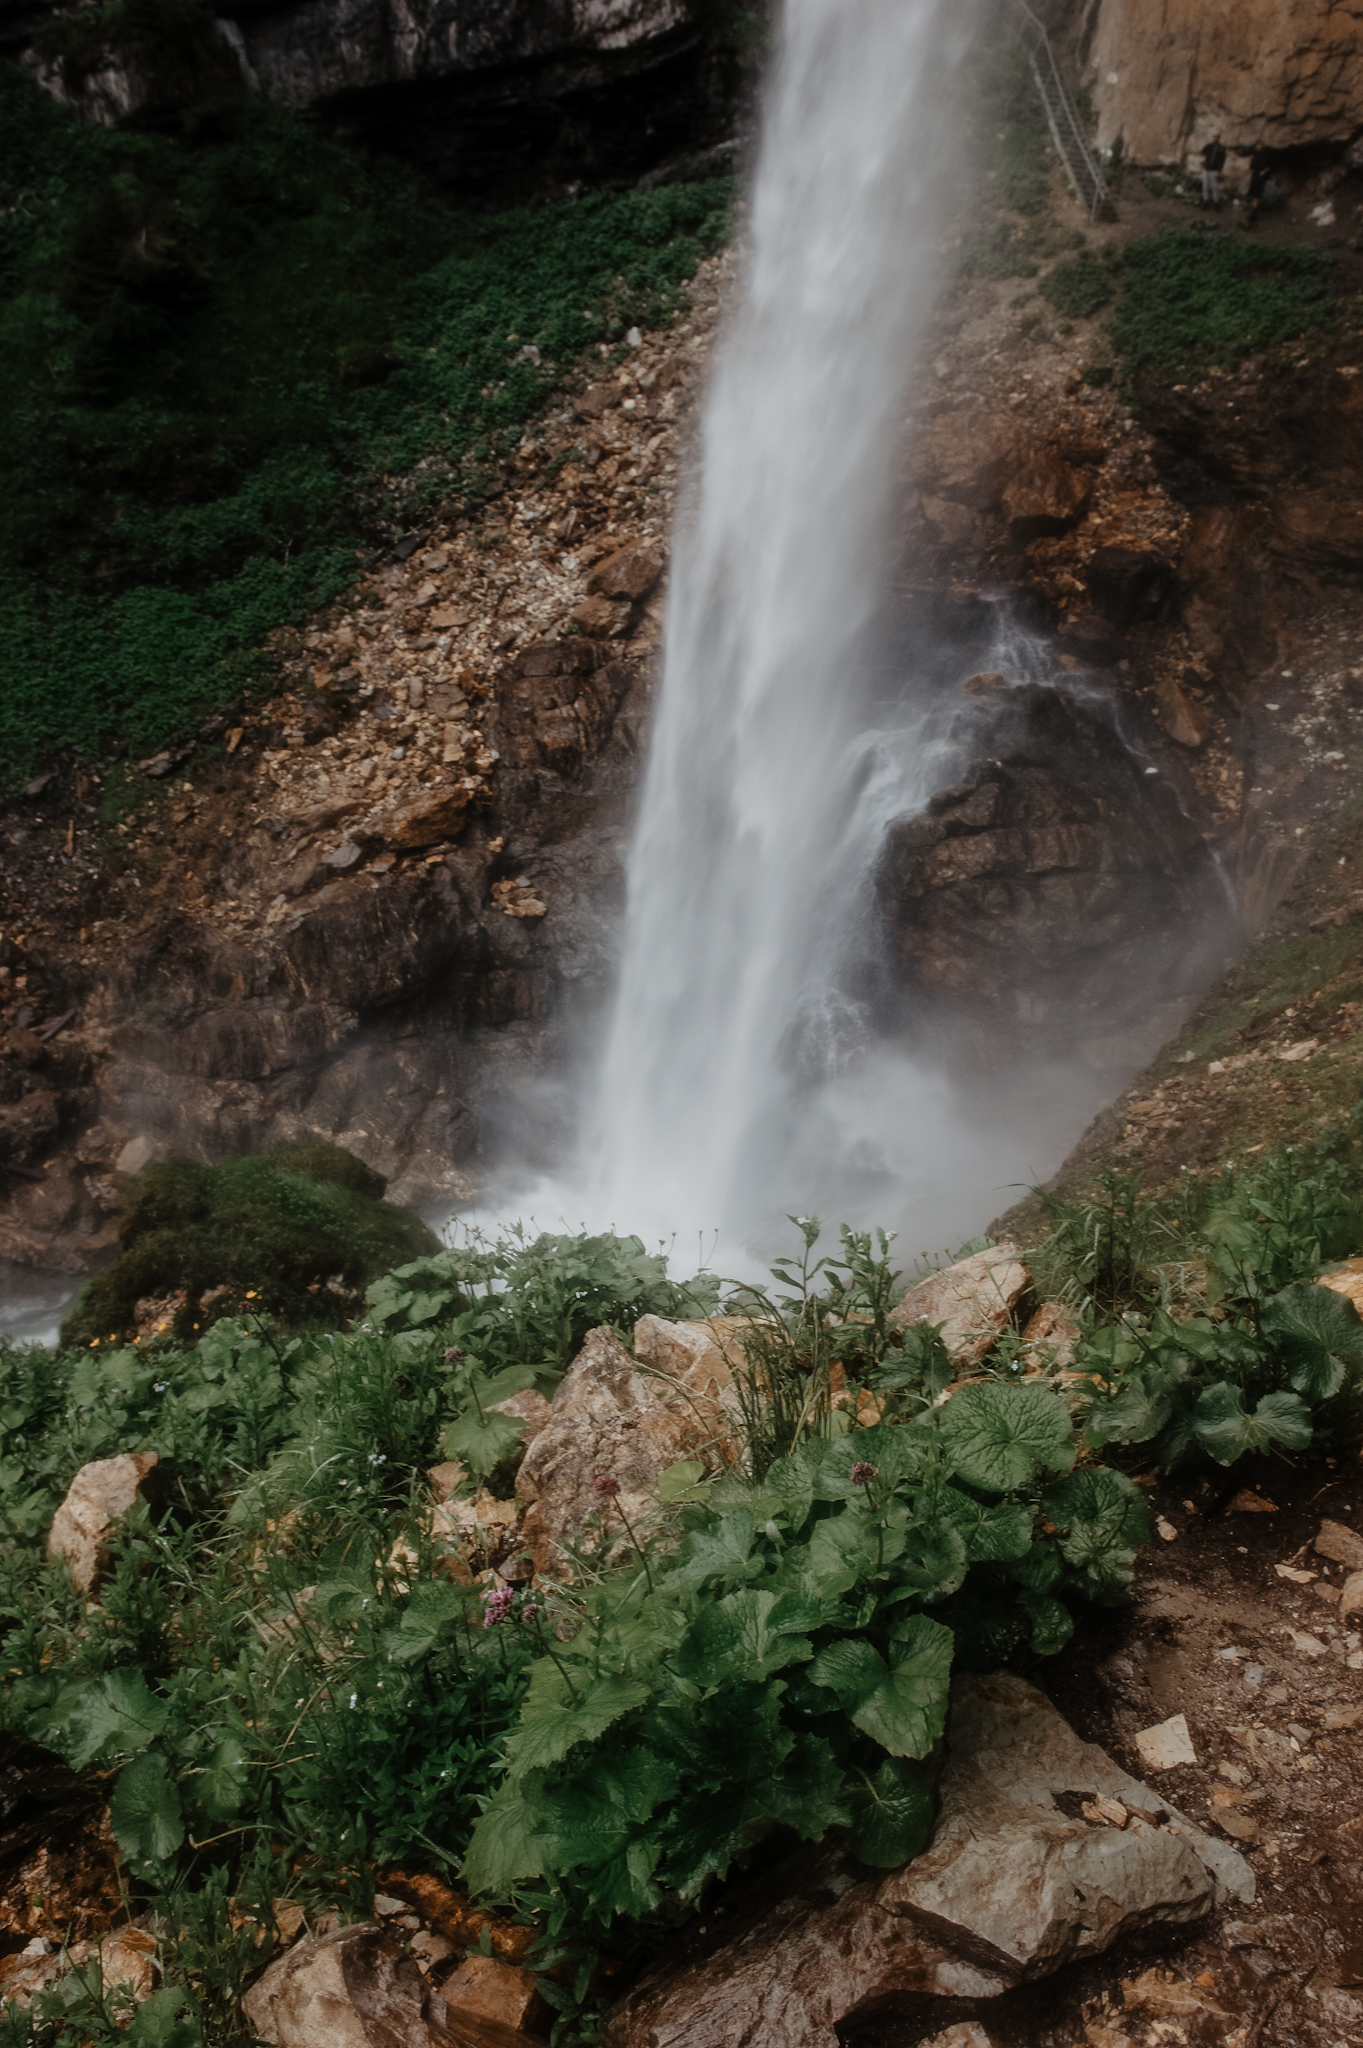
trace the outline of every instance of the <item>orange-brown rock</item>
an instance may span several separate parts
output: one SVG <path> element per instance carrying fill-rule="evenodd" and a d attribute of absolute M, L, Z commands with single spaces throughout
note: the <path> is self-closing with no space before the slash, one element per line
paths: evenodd
<path fill-rule="evenodd" d="M 587 579 L 587 592 L 619 601 L 638 601 L 647 596 L 657 583 L 663 569 L 663 555 L 656 547 L 631 546 L 606 557 L 591 570 Z"/>
<path fill-rule="evenodd" d="M 431 792 L 423 792 L 379 816 L 374 822 L 374 828 L 388 845 L 398 849 L 414 850 L 451 840 L 461 831 L 470 800 L 478 785 L 473 778 L 462 777 Z"/>
<path fill-rule="evenodd" d="M 1084 24 L 1087 78 L 1098 117 L 1098 144 L 1108 150 L 1121 135 L 1129 162 L 1180 162 L 1219 130 L 1228 148 L 1240 149 L 1262 140 L 1276 150 L 1352 139 L 1363 94 L 1363 37 L 1355 0 L 1236 0 L 1235 6 L 1207 5 L 1204 0 L 1099 0 Z"/>
<path fill-rule="evenodd" d="M 119 1521 L 141 1495 L 146 1478 L 159 1462 L 156 1452 L 127 1453 L 88 1464 L 79 1470 L 55 1515 L 48 1538 L 48 1557 L 64 1562 L 78 1591 L 89 1593 L 108 1565 L 110 1540 Z"/>

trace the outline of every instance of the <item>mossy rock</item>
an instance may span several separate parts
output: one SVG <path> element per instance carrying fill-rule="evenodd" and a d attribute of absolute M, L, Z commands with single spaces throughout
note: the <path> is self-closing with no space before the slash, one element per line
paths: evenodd
<path fill-rule="evenodd" d="M 433 1233 L 413 1213 L 384 1202 L 385 1180 L 344 1149 L 317 1140 L 229 1160 L 214 1168 L 180 1160 L 150 1165 L 138 1175 L 119 1227 L 120 1255 L 86 1285 L 61 1331 L 64 1344 L 123 1335 L 133 1326 L 137 1301 L 185 1294 L 174 1321 L 174 1334 L 184 1339 L 222 1314 L 237 1313 L 248 1290 L 258 1311 L 288 1323 L 340 1321 L 368 1283 L 390 1269 L 441 1248 Z"/>

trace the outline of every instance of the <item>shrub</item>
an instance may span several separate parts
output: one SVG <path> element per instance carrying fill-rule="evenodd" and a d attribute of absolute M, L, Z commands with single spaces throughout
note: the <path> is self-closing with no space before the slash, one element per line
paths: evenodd
<path fill-rule="evenodd" d="M 260 1155 L 245 1155 L 213 1168 L 182 1161 L 149 1165 L 139 1174 L 119 1228 L 120 1255 L 87 1284 L 62 1329 L 63 1342 L 75 1344 L 117 1338 L 132 1326 L 137 1300 L 186 1294 L 175 1320 L 181 1336 L 240 1305 L 248 1290 L 260 1314 L 296 1322 L 335 1321 L 344 1311 L 345 1301 L 399 1259 L 438 1250 L 438 1242 L 417 1216 L 383 1202 L 384 1180 L 341 1148 L 316 1141 Z M 203 1296 L 212 1289 L 224 1290 L 218 1301 L 204 1306 Z"/>
<path fill-rule="evenodd" d="M 1111 301 L 1114 290 L 1109 270 L 1089 250 L 1058 262 L 1041 282 L 1039 290 L 1063 318 L 1074 320 L 1090 317 Z"/>
<path fill-rule="evenodd" d="M 248 653 L 269 632 L 340 593 L 378 532 L 421 508 L 402 478 L 428 456 L 427 488 L 445 497 L 477 484 L 591 342 L 616 343 L 631 323 L 663 320 L 698 262 L 726 233 L 730 185 L 674 186 L 495 216 L 464 216 L 410 185 L 410 174 L 327 143 L 285 113 L 243 99 L 180 135 L 88 129 L 53 103 L 16 65 L 0 64 L 0 452 L 9 485 L 0 504 L 0 593 L 8 625 L 0 651 L 0 754 L 21 780 L 35 757 L 69 745 L 93 754 L 121 739 L 140 753 L 195 725 L 252 679 Z M 128 0 L 81 30 L 144 19 Z"/>
<path fill-rule="evenodd" d="M 1270 245 L 1184 230 L 1167 229 L 1126 246 L 1120 257 L 1121 296 L 1111 330 L 1114 347 L 1131 373 L 1231 365 L 1250 354 L 1332 323 L 1336 316 L 1337 268 L 1329 254 L 1313 249 Z"/>

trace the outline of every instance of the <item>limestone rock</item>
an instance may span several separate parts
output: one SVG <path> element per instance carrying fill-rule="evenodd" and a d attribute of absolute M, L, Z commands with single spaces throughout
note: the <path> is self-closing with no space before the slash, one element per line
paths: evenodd
<path fill-rule="evenodd" d="M 78 1471 L 53 1519 L 47 1546 L 50 1559 L 64 1559 L 77 1590 L 91 1592 L 108 1563 L 108 1543 L 116 1524 L 140 1496 L 146 1477 L 159 1462 L 156 1452 L 127 1453 L 88 1464 Z"/>
<path fill-rule="evenodd" d="M 742 1333 L 746 1326 L 745 1317 L 722 1317 L 690 1322 L 676 1322 L 652 1315 L 641 1317 L 632 1332 L 635 1358 L 713 1407 L 717 1421 L 719 1409 L 736 1407 L 733 1376 L 735 1366 L 742 1363 Z"/>
<path fill-rule="evenodd" d="M 477 787 L 476 778 L 466 777 L 414 797 L 370 821 L 372 829 L 391 848 L 415 850 L 451 839 L 461 830 L 470 799 Z"/>
<path fill-rule="evenodd" d="M 924 1280 L 906 1294 L 893 1313 L 892 1325 L 900 1328 L 923 1320 L 942 1326 L 942 1339 L 957 1368 L 969 1369 L 978 1364 L 1006 1326 L 1013 1309 L 1030 1281 L 1016 1245 L 1004 1243 L 974 1254 Z"/>
<path fill-rule="evenodd" d="M 835 2048 L 840 2029 L 872 2011 L 913 2014 L 914 2001 L 930 1997 L 986 1998 L 1108 1948 L 1127 1931 L 1195 1922 L 1228 1898 L 1253 1899 L 1254 1878 L 1237 1851 L 1207 1836 L 1072 1731 L 1041 1693 L 1017 1677 L 963 1677 L 954 1686 L 938 1827 L 930 1850 L 897 1873 L 869 1875 L 844 1851 L 802 1854 L 736 1899 L 723 1934 L 694 1938 L 682 1955 L 647 1974 L 610 2016 L 605 2048 L 779 2048 Z M 1130 1817 L 1124 1829 L 1068 1818 L 1056 1795 L 1119 1801 Z"/>
<path fill-rule="evenodd" d="M 664 1400 L 608 1326 L 589 1331 L 581 1351 L 556 1391 L 548 1419 L 529 1445 L 516 1480 L 517 1495 L 530 1506 L 523 1527 L 535 1546 L 537 1566 L 546 1555 L 548 1543 L 574 1533 L 604 1501 L 595 1479 L 607 1475 L 619 1483 L 618 1507 L 632 1523 L 654 1511 L 658 1478 L 667 1467 L 688 1456 L 712 1433 L 687 1402 Z"/>
<path fill-rule="evenodd" d="M 1363 1259 L 1352 1258 L 1333 1271 L 1320 1275 L 1317 1283 L 1341 1295 L 1350 1302 L 1363 1315 Z M 1363 1564 L 1363 1554 L 1359 1561 Z"/>
<path fill-rule="evenodd" d="M 1348 1526 L 1331 1520 L 1324 1520 L 1314 1542 L 1314 1548 L 1317 1554 L 1347 1566 L 1350 1572 L 1363 1570 L 1363 1536 Z"/>
<path fill-rule="evenodd" d="M 526 1972 L 490 1958 L 474 1958 L 483 1967 L 465 1977 L 466 1963 L 438 1994 L 429 1995 L 416 1959 L 405 1953 L 400 1936 L 369 1923 L 303 1942 L 273 1961 L 242 2001 L 246 2017 L 259 2038 L 280 2048 L 413 2048 L 514 2048 L 533 2039 L 509 2013 L 533 2014 L 533 1980 Z"/>
<path fill-rule="evenodd" d="M 1030 1367 L 1051 1370 L 1062 1370 L 1071 1366 L 1081 1331 L 1068 1310 L 1061 1303 L 1045 1302 L 1031 1315 L 1022 1332 L 1023 1353 Z"/>
<path fill-rule="evenodd" d="M 1356 131 L 1363 88 L 1363 49 L 1356 8 L 1349 0 L 1298 0 L 1291 7 L 1274 0 L 1243 0 L 1233 9 L 1208 8 L 1193 0 L 1100 0 L 1090 14 L 1086 42 L 1090 85 L 1097 113 L 1099 146 L 1106 150 L 1122 135 L 1127 161 L 1180 163 L 1219 130 L 1232 152 L 1261 140 L 1274 149 L 1350 140 Z M 1227 183 L 1233 189 L 1244 173 L 1232 154 Z"/>
<path fill-rule="evenodd" d="M 655 586 L 662 572 L 663 558 L 659 550 L 642 545 L 617 551 L 597 564 L 587 576 L 588 594 L 599 594 L 610 599 L 633 602 L 645 598 Z"/>
<path fill-rule="evenodd" d="M 116 2008 L 129 1999 L 141 2005 L 156 1988 L 158 1941 L 141 1927 L 125 1924 L 96 1941 L 87 1939 L 60 1946 L 43 1936 L 34 1937 L 21 1951 L 0 1961 L 0 2005 L 27 2007 L 36 1993 L 47 1989 L 77 1969 L 98 1962 L 105 1994 Z"/>

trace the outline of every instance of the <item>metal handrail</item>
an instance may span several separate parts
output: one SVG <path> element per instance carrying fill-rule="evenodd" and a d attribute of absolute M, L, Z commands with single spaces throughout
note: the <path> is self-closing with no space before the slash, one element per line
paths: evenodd
<path fill-rule="evenodd" d="M 1017 32 L 1029 55 L 1055 146 L 1078 202 L 1087 207 L 1091 221 L 1114 210 L 1111 195 L 1085 135 L 1071 95 L 1057 64 L 1047 30 L 1025 0 L 1011 0 Z"/>

